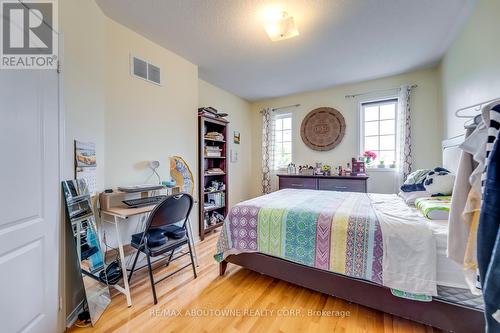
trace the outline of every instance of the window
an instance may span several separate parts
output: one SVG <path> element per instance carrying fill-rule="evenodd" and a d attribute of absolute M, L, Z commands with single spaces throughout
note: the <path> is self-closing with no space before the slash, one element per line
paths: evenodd
<path fill-rule="evenodd" d="M 292 160 L 292 114 L 279 114 L 275 116 L 274 139 L 274 168 L 275 170 L 286 168 Z"/>
<path fill-rule="evenodd" d="M 396 159 L 396 139 L 397 110 L 398 100 L 396 99 L 385 100 L 365 103 L 361 103 L 361 154 L 365 151 L 372 151 L 377 153 L 376 164 L 379 164 L 383 161 L 386 166 L 395 163 Z"/>

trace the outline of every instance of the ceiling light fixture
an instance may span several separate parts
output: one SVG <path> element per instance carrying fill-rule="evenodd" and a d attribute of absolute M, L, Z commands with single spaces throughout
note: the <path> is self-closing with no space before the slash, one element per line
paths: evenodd
<path fill-rule="evenodd" d="M 272 41 L 277 41 L 291 38 L 299 35 L 298 29 L 295 25 L 294 18 L 284 11 L 273 11 L 266 14 L 266 20 L 265 29 L 267 33 Z"/>

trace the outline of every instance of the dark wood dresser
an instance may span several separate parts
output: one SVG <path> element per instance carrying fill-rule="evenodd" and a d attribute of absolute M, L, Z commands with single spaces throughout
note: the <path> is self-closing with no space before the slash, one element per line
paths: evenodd
<path fill-rule="evenodd" d="M 347 192 L 360 192 L 367 193 L 367 182 L 368 176 L 332 176 L 310 175 L 302 175 L 278 174 L 279 180 L 279 189 L 293 188 L 294 189 L 304 189 L 323 190 Z"/>

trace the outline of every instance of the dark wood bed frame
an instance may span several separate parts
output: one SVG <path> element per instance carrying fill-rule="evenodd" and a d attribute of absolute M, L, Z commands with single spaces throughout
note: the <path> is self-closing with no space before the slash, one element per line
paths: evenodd
<path fill-rule="evenodd" d="M 444 330 L 460 333 L 469 333 L 484 332 L 485 323 L 483 311 L 437 299 L 427 302 L 414 301 L 393 296 L 390 289 L 368 281 L 362 280 L 307 266 L 259 253 L 244 253 L 230 256 L 220 263 L 220 276 L 224 275 L 228 263 L 232 263 L 262 274 L 298 285 L 310 289 L 391 314 Z"/>

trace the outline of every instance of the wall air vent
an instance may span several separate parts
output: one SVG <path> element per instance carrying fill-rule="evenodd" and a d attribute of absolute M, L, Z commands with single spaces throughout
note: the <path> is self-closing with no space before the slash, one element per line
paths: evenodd
<path fill-rule="evenodd" d="M 159 84 L 161 83 L 160 78 L 160 68 L 151 64 L 148 64 L 148 80 L 155 83 Z"/>
<path fill-rule="evenodd" d="M 147 62 L 147 61 L 138 58 L 134 56 L 131 56 L 131 74 L 136 77 L 150 82 L 161 86 L 161 70 L 159 67 Z"/>

